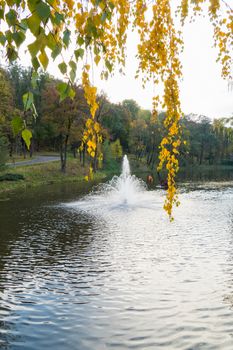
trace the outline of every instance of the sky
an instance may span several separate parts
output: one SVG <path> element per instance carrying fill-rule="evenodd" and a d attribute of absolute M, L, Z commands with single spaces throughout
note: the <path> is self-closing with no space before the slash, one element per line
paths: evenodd
<path fill-rule="evenodd" d="M 228 90 L 228 82 L 221 79 L 221 68 L 220 64 L 216 63 L 217 51 L 213 46 L 212 29 L 211 25 L 203 18 L 199 18 L 193 23 L 186 23 L 184 33 L 184 51 L 182 55 L 181 60 L 183 67 L 183 78 L 180 84 L 181 101 L 182 109 L 185 114 L 195 113 L 204 115 L 210 118 L 228 117 L 233 115 L 233 91 Z M 140 106 L 146 109 L 151 109 L 151 101 L 153 94 L 153 87 L 149 84 L 146 89 L 142 89 L 140 80 L 135 80 L 134 77 L 137 65 L 134 55 L 136 51 L 136 41 L 131 35 L 128 45 L 128 55 L 126 69 L 126 76 L 117 75 L 106 82 L 96 82 L 107 94 L 113 102 L 119 102 L 127 98 L 132 98 L 137 101 Z"/>
<path fill-rule="evenodd" d="M 216 118 L 233 116 L 233 90 L 228 89 L 228 82 L 221 79 L 221 67 L 219 63 L 216 63 L 217 51 L 213 46 L 212 27 L 207 18 L 199 17 L 192 23 L 186 22 L 184 29 L 184 51 L 182 55 L 181 60 L 183 67 L 183 78 L 180 84 L 180 94 L 182 110 L 186 114 L 194 113 L 204 115 L 212 119 Z M 144 90 L 140 79 L 135 80 L 135 73 L 137 69 L 137 62 L 135 57 L 137 46 L 137 35 L 130 32 L 127 44 L 127 58 L 126 62 L 125 75 L 121 75 L 116 72 L 114 76 L 109 78 L 108 81 L 102 81 L 96 73 L 98 70 L 94 68 L 94 78 L 93 83 L 97 86 L 99 91 L 104 91 L 112 102 L 118 103 L 126 99 L 134 99 L 143 109 L 151 109 L 152 105 L 152 97 L 156 92 L 151 84 L 148 84 Z M 30 57 L 21 49 L 20 63 L 24 65 L 30 65 Z M 49 64 L 48 71 L 56 77 L 59 77 L 59 71 L 55 63 Z"/>

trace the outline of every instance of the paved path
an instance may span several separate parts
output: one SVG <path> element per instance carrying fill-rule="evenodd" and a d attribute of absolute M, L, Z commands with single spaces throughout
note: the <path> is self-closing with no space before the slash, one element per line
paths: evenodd
<path fill-rule="evenodd" d="M 11 167 L 18 166 L 24 166 L 36 164 L 51 162 L 55 161 L 59 161 L 60 159 L 60 157 L 58 156 L 37 156 L 36 158 L 29 160 L 22 161 L 13 163 L 7 163 L 6 165 Z"/>

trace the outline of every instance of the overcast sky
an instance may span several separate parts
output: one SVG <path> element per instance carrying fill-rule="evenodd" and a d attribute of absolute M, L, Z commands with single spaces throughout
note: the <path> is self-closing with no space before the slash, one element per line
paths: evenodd
<path fill-rule="evenodd" d="M 183 80 L 180 85 L 182 109 L 186 113 L 193 113 L 202 114 L 212 118 L 233 116 L 233 91 L 229 91 L 228 87 L 228 83 L 221 78 L 221 66 L 216 62 L 217 54 L 217 50 L 213 48 L 212 29 L 211 25 L 205 19 L 201 18 L 194 23 L 188 23 L 185 25 L 184 36 L 185 49 L 182 55 L 183 73 Z M 132 98 L 136 100 L 140 106 L 147 109 L 151 109 L 151 101 L 153 94 L 153 89 L 150 85 L 143 91 L 140 80 L 135 81 L 134 77 L 137 65 L 134 55 L 136 50 L 136 40 L 132 40 L 133 36 L 131 35 L 128 46 L 128 56 L 126 70 L 126 76 L 117 75 L 106 82 L 95 81 L 108 95 L 112 101 L 117 102 L 121 101 L 126 98 Z"/>
<path fill-rule="evenodd" d="M 228 87 L 228 83 L 221 78 L 221 69 L 220 64 L 216 64 L 217 52 L 213 47 L 212 28 L 207 19 L 203 18 L 199 18 L 193 23 L 186 23 L 184 27 L 184 37 L 185 49 L 181 59 L 183 66 L 183 80 L 180 86 L 182 108 L 185 114 L 193 113 L 206 115 L 211 118 L 228 117 L 233 115 L 233 91 L 229 91 Z M 137 67 L 137 62 L 135 58 L 137 43 L 137 35 L 130 33 L 127 48 L 127 59 L 126 63 L 125 76 L 116 73 L 115 76 L 107 81 L 102 81 L 98 78 L 98 74 L 94 74 L 94 84 L 101 90 L 105 91 L 112 102 L 120 102 L 125 99 L 135 99 L 141 107 L 147 109 L 151 109 L 151 104 L 153 93 L 153 86 L 149 84 L 146 89 L 142 89 L 141 81 L 134 78 Z M 30 60 L 29 55 L 25 55 L 21 49 L 20 63 L 26 65 L 30 65 Z M 49 72 L 55 76 L 59 76 L 59 72 L 54 63 L 51 63 L 48 68 Z"/>

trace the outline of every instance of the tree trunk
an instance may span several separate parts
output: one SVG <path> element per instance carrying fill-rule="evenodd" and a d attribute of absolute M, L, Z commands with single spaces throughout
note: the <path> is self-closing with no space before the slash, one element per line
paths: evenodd
<path fill-rule="evenodd" d="M 30 158 L 32 158 L 34 150 L 34 143 L 33 139 L 31 139 L 30 150 Z"/>
<path fill-rule="evenodd" d="M 64 153 L 63 144 L 63 137 L 64 136 L 60 135 L 60 154 L 61 168 L 61 172 L 65 173 L 66 168 L 65 163 Z"/>
<path fill-rule="evenodd" d="M 23 139 L 21 139 L 22 149 L 22 151 L 24 159 L 26 159 L 26 147 L 25 143 Z"/>
<path fill-rule="evenodd" d="M 204 149 L 204 145 L 202 141 L 201 148 L 200 157 L 199 161 L 199 165 L 202 165 L 203 159 Z"/>

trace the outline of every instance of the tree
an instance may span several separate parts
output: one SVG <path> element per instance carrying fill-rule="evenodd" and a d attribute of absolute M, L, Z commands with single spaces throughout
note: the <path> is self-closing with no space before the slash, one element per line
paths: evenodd
<path fill-rule="evenodd" d="M 16 63 L 9 65 L 7 72 L 9 81 L 10 81 L 14 92 L 14 103 L 16 107 L 20 110 L 24 111 L 23 99 L 23 95 L 29 91 L 30 90 L 32 90 L 31 79 L 32 73 L 32 69 L 30 68 L 24 68 L 19 65 Z"/>
<path fill-rule="evenodd" d="M 120 140 L 118 139 L 114 142 L 110 144 L 111 148 L 112 154 L 115 159 L 119 161 L 120 160 L 122 159 L 123 153 L 122 147 L 120 143 Z"/>
<path fill-rule="evenodd" d="M 16 134 L 15 130 L 17 129 L 17 123 L 21 125 L 22 121 L 20 117 L 20 111 L 15 108 L 13 94 L 14 96 L 14 92 L 9 79 L 6 71 L 0 68 L 0 89 L 1 93 L 0 104 L 0 131 L 7 139 L 7 141 L 10 146 L 10 156 L 13 152 L 13 147 L 15 139 Z"/>
<path fill-rule="evenodd" d="M 233 154 L 233 128 L 231 124 L 232 122 L 232 118 L 218 118 L 220 119 L 215 119 L 213 123 L 213 131 L 217 139 L 218 143 L 218 147 L 216 157 L 219 160 L 223 161 L 228 162 Z"/>
<path fill-rule="evenodd" d="M 68 98 L 63 101 L 64 102 L 59 103 L 59 97 L 54 80 L 53 82 L 47 84 L 44 90 L 42 95 L 43 113 L 43 119 L 47 124 L 51 126 L 52 132 L 57 140 L 59 146 L 61 165 L 61 171 L 66 173 L 67 155 L 68 144 L 72 136 L 74 142 L 75 134 L 77 138 L 77 131 L 79 134 L 80 138 L 82 137 L 80 131 L 82 130 L 84 123 L 83 121 L 84 113 L 81 108 L 84 101 L 82 88 L 78 87 L 75 87 L 76 93 L 74 99 Z"/>
<path fill-rule="evenodd" d="M 85 55 L 81 76 L 85 97 L 90 108 L 91 118 L 95 121 L 95 115 L 98 105 L 96 101 L 97 91 L 89 80 L 90 65 L 93 61 L 97 65 L 101 63 L 103 68 L 100 76 L 107 78 L 119 64 L 124 68 L 127 35 L 127 31 L 132 25 L 139 35 L 138 54 L 139 67 L 136 76 L 142 75 L 144 86 L 149 79 L 157 86 L 161 81 L 165 91 L 160 95 L 153 96 L 153 114 L 155 118 L 161 103 L 166 111 L 166 118 L 164 123 L 168 133 L 161 144 L 159 169 L 166 165 L 168 172 L 168 190 L 165 208 L 171 218 L 172 204 L 178 204 L 175 183 L 175 179 L 178 169 L 178 158 L 181 132 L 180 121 L 182 115 L 179 96 L 179 81 L 182 76 L 182 69 L 179 56 L 182 50 L 183 43 L 178 21 L 173 19 L 174 13 L 179 16 L 183 25 L 189 14 L 194 15 L 201 13 L 205 4 L 209 4 L 208 10 L 209 18 L 214 28 L 214 42 L 219 51 L 218 59 L 222 65 L 222 76 L 228 80 L 231 76 L 232 52 L 231 48 L 233 35 L 232 27 L 233 11 L 226 0 L 195 0 L 190 2 L 186 0 L 177 1 L 177 11 L 172 11 L 171 0 L 163 0 L 152 2 L 144 0 L 85 1 L 77 3 L 73 0 L 43 0 L 14 0 L 8 1 L 0 0 L 0 18 L 4 23 L 4 29 L 0 33 L 0 42 L 3 46 L 9 61 L 17 60 L 20 45 L 31 35 L 35 38 L 27 45 L 31 58 L 32 65 L 36 71 L 41 67 L 47 69 L 49 61 L 59 57 L 58 66 L 68 84 L 60 84 L 58 88 L 61 100 L 74 96 L 73 85 L 76 77 L 77 65 Z M 33 109 L 33 97 L 28 94 L 24 104 L 24 110 Z M 90 133 L 94 134 L 95 122 L 90 122 L 86 125 Z M 27 137 L 26 142 L 30 141 L 28 129 L 22 131 L 22 135 Z M 90 155 L 96 157 L 92 147 L 88 147 Z M 69 59 L 65 59 L 64 51 L 68 53 Z"/>
<path fill-rule="evenodd" d="M 5 120 L 7 124 L 8 116 L 12 116 L 13 110 L 13 91 L 12 89 L 6 73 L 3 69 L 0 69 L 0 89 L 1 93 L 0 106 L 0 117 L 3 125 Z"/>
<path fill-rule="evenodd" d="M 8 152 L 8 143 L 6 138 L 0 133 L 0 169 L 4 166 L 7 160 Z"/>
<path fill-rule="evenodd" d="M 129 148 L 129 132 L 131 119 L 131 115 L 127 109 L 121 104 L 118 104 L 108 103 L 105 108 L 105 112 L 102 117 L 101 119 L 101 123 L 103 127 L 107 129 L 109 133 L 111 141 L 115 141 L 119 139 L 125 153 L 126 152 L 127 152 Z"/>
<path fill-rule="evenodd" d="M 123 107 L 125 107 L 131 114 L 131 119 L 136 119 L 140 110 L 140 108 L 136 101 L 135 101 L 131 99 L 127 99 L 129 100 L 124 100 L 122 103 Z"/>

